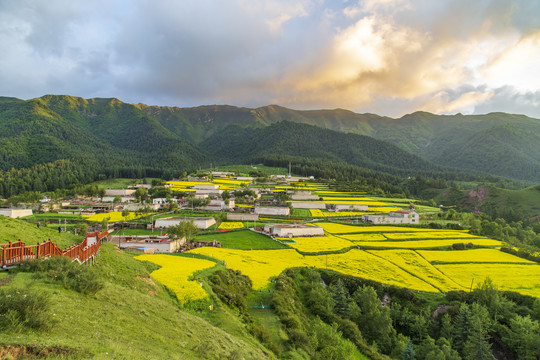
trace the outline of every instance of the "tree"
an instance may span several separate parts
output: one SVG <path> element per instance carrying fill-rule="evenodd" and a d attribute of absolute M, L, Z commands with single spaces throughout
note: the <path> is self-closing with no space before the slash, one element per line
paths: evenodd
<path fill-rule="evenodd" d="M 508 344 L 518 355 L 520 359 L 529 360 L 540 359 L 540 327 L 539 322 L 532 319 L 528 316 L 524 317 L 516 315 L 510 320 L 509 329 L 503 337 L 504 342 Z"/>
<path fill-rule="evenodd" d="M 198 233 L 198 229 L 193 220 L 183 221 L 178 225 L 169 227 L 167 233 L 174 238 L 177 239 L 185 237 L 187 242 L 191 242 L 193 237 Z"/>
<path fill-rule="evenodd" d="M 483 305 L 474 302 L 471 306 L 469 325 L 470 324 L 469 334 L 463 348 L 463 358 L 466 360 L 491 360 L 495 358 L 491 352 L 491 346 L 488 341 L 491 322 L 488 311 Z"/>
<path fill-rule="evenodd" d="M 128 217 L 130 213 L 128 209 L 126 208 L 121 212 L 123 213 L 121 213 L 124 218 L 127 218 Z"/>
<path fill-rule="evenodd" d="M 75 227 L 76 233 L 76 234 L 81 235 L 86 235 L 88 230 L 88 224 L 86 223 L 77 223 Z"/>
<path fill-rule="evenodd" d="M 147 197 L 148 193 L 147 189 L 144 187 L 138 187 L 135 193 L 135 198 L 136 198 L 138 202 L 142 202 Z"/>
<path fill-rule="evenodd" d="M 334 312 L 338 315 L 342 317 L 349 317 L 349 294 L 347 289 L 344 285 L 341 279 L 338 279 L 335 283 L 330 286 L 331 294 L 332 292 L 332 297 L 335 303 Z"/>
<path fill-rule="evenodd" d="M 122 202 L 122 200 L 121 196 L 118 195 L 114 197 L 113 200 L 113 204 L 115 204 L 115 205 L 121 202 Z"/>
<path fill-rule="evenodd" d="M 403 352 L 403 360 L 416 360 L 416 357 L 413 345 L 409 337 L 407 343 Z"/>

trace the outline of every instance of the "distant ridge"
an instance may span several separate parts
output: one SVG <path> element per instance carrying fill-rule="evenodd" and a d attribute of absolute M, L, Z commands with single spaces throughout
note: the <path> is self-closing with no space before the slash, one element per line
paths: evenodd
<path fill-rule="evenodd" d="M 109 167 L 160 169 L 168 168 L 172 173 L 195 168 L 217 156 L 224 162 L 237 161 L 251 155 L 277 153 L 285 155 L 307 156 L 316 152 L 318 157 L 389 171 L 408 169 L 413 172 L 421 168 L 439 169 L 457 168 L 484 172 L 489 174 L 533 182 L 540 177 L 540 120 L 521 115 L 494 113 L 483 115 L 437 115 L 425 112 L 417 112 L 395 119 L 374 114 L 359 114 L 343 109 L 298 111 L 275 105 L 264 106 L 254 109 L 224 105 L 211 105 L 186 108 L 127 104 L 117 99 L 84 99 L 70 96 L 48 95 L 27 101 L 6 97 L 0 97 L 0 169 L 22 168 L 63 159 L 91 159 L 105 164 Z M 294 132 L 303 135 L 294 147 L 292 138 L 284 145 L 268 144 L 264 150 L 257 147 L 266 139 L 277 139 L 271 132 L 293 127 L 293 123 L 315 126 L 322 129 L 317 131 L 310 128 L 294 127 Z M 344 132 L 366 136 L 397 146 L 392 148 L 365 138 L 353 138 Z M 383 156 L 375 149 L 394 152 L 401 163 L 396 165 L 393 158 Z M 241 140 L 227 129 L 234 125 L 245 136 Z M 259 139 L 252 149 L 242 149 L 242 141 L 247 147 L 253 139 Z M 308 150 L 315 143 L 325 144 L 316 149 Z M 327 139 L 332 139 L 336 146 L 329 146 Z M 277 128 L 272 126 L 283 122 L 287 124 Z M 325 133 L 323 129 L 340 132 Z M 401 150 L 407 151 L 412 155 L 404 155 Z M 282 137 L 287 136 L 287 131 L 282 131 Z M 230 150 L 235 147 L 237 151 L 233 154 Z"/>

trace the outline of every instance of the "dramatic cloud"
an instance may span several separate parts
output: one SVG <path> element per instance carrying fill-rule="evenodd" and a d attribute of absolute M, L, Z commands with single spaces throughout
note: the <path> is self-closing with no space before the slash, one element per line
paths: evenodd
<path fill-rule="evenodd" d="M 523 0 L 466 1 L 462 0 L 374 0 L 338 2 L 327 0 L 288 1 L 284 0 L 183 1 L 163 0 L 113 1 L 33 0 L 2 0 L 0 4 L 0 44 L 4 52 L 0 58 L 0 95 L 30 98 L 50 93 L 92 97 L 116 97 L 129 102 L 165 105 L 190 106 L 219 103 L 254 107 L 274 103 L 299 109 L 330 108 L 338 107 L 393 116 L 419 110 L 441 113 L 507 111 L 540 117 L 540 86 L 537 80 L 540 72 L 540 2 Z"/>

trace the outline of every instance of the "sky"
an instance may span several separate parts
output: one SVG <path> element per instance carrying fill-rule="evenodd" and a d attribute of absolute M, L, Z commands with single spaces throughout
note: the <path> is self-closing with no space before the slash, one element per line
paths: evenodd
<path fill-rule="evenodd" d="M 115 97 L 125 102 L 184 107 L 224 104 L 254 108 L 274 104 L 300 110 L 341 108 L 360 113 L 366 112 L 395 117 L 421 110 L 443 114 L 480 114 L 499 111 L 522 114 L 540 119 L 540 0 L 289 0 L 84 0 L 0 0 L 0 95 L 28 99 L 50 94 L 65 94 L 87 98 Z"/>

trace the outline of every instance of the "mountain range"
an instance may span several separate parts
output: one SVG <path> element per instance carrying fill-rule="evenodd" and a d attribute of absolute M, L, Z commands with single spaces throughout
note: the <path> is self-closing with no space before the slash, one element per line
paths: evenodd
<path fill-rule="evenodd" d="M 117 99 L 86 99 L 69 96 L 47 95 L 33 100 L 23 100 L 6 97 L 0 97 L 0 170 L 26 168 L 63 159 L 90 159 L 109 166 L 142 167 L 149 169 L 166 168 L 189 171 L 201 166 L 248 161 L 253 158 L 280 155 L 329 160 L 401 175 L 413 175 L 421 171 L 438 172 L 453 171 L 476 172 L 532 182 L 538 181 L 540 172 L 540 120 L 520 115 L 493 113 L 482 115 L 439 115 L 423 112 L 416 112 L 397 119 L 371 114 L 360 114 L 342 109 L 299 111 L 273 105 L 253 109 L 223 105 L 203 106 L 188 108 L 156 106 L 124 103 Z"/>

